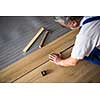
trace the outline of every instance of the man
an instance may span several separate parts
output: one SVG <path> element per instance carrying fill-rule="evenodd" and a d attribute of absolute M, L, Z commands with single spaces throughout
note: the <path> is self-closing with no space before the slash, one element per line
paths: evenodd
<path fill-rule="evenodd" d="M 100 64 L 100 50 L 96 47 L 100 46 L 100 16 L 93 16 L 91 17 L 87 16 L 82 18 L 81 16 L 70 16 L 68 17 L 58 17 L 56 20 L 56 22 L 60 23 L 63 26 L 67 28 L 74 29 L 80 27 L 80 31 L 76 37 L 75 45 L 74 46 L 72 50 L 71 56 L 69 58 L 63 59 L 62 59 L 61 55 L 57 54 L 54 53 L 49 55 L 49 57 L 50 61 L 58 65 L 64 66 L 68 67 L 66 66 L 76 66 L 79 61 L 83 59 L 88 61 L 99 66 Z"/>

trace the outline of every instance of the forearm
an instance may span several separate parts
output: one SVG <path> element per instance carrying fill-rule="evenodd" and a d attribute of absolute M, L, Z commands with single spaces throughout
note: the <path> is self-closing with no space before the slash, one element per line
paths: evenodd
<path fill-rule="evenodd" d="M 58 54 L 53 54 L 55 53 L 49 55 L 49 57 L 50 61 L 56 64 L 56 65 L 67 66 L 65 67 L 70 66 L 75 66 L 78 62 L 80 60 L 70 57 L 66 59 L 62 59 L 60 55 Z"/>
<path fill-rule="evenodd" d="M 75 59 L 71 57 L 68 58 L 63 60 L 61 60 L 59 64 L 62 66 L 67 66 L 65 67 L 70 66 L 76 66 L 79 60 L 77 59 Z"/>

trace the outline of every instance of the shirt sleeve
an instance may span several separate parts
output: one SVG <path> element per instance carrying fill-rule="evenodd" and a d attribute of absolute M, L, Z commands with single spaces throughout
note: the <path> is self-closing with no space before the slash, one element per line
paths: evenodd
<path fill-rule="evenodd" d="M 81 59 L 85 58 L 84 57 L 89 55 L 94 48 L 95 46 L 95 44 L 92 39 L 87 36 L 83 35 L 77 35 L 74 47 L 73 47 L 71 55 L 72 58 Z"/>

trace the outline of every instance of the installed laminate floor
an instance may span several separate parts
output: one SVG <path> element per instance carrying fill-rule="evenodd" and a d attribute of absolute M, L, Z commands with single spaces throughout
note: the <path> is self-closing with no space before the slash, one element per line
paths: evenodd
<path fill-rule="evenodd" d="M 74 45 L 74 41 L 76 36 L 79 31 L 80 30 L 73 30 L 73 31 L 66 33 L 62 36 L 57 39 L 41 49 L 37 50 L 29 55 L 18 61 L 13 64 L 12 64 L 5 68 L 0 71 L 0 82 L 8 82 L 15 83 L 13 82 L 26 83 L 38 83 L 51 82 L 56 83 L 60 82 L 59 83 L 65 82 L 63 83 L 75 82 L 77 83 L 82 82 L 86 82 L 90 83 L 95 82 L 100 82 L 100 67 L 89 63 L 85 61 L 80 61 L 78 65 L 74 67 L 69 67 L 65 68 L 65 67 L 58 66 L 50 62 L 48 58 L 48 54 L 53 53 L 51 52 L 61 53 L 65 57 L 69 57 L 73 46 Z M 42 76 L 40 72 L 46 69 L 48 74 L 46 76 Z"/>

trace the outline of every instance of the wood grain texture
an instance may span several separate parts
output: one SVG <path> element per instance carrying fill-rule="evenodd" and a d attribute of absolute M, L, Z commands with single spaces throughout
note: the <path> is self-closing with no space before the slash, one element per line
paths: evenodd
<path fill-rule="evenodd" d="M 54 64 L 49 61 L 48 62 L 42 65 L 36 69 L 26 75 L 19 79 L 14 82 L 20 83 L 18 82 L 27 83 L 33 82 L 38 83 L 36 82 L 43 83 L 59 83 L 57 82 L 62 83 L 68 82 L 66 83 L 72 82 L 70 83 L 75 82 L 82 82 L 84 83 L 89 82 L 87 83 L 94 82 L 100 82 L 100 67 L 97 66 L 89 63 L 85 61 L 80 61 L 78 65 L 74 67 L 64 67 L 58 66 Z M 71 48 L 69 49 L 63 53 L 64 57 L 69 57 L 71 52 Z M 42 69 L 43 70 L 47 70 L 48 74 L 47 75 L 43 77 L 41 74 Z"/>
<path fill-rule="evenodd" d="M 41 49 L 38 50 L 34 52 L 26 57 L 15 63 L 0 71 L 0 82 L 13 82 L 27 74 L 33 70 L 37 68 L 48 61 L 48 54 L 52 53 L 53 52 L 59 53 L 60 52 L 67 48 L 68 48 L 73 45 L 76 35 L 79 31 L 80 30 L 74 30 L 70 32 L 59 38 L 46 46 Z"/>
<path fill-rule="evenodd" d="M 77 66 L 73 67 L 66 67 L 58 66 L 50 62 L 48 58 L 48 54 L 53 53 L 51 52 L 55 52 L 57 53 L 62 52 L 63 57 L 66 58 L 70 56 L 72 50 L 72 46 L 74 42 L 76 34 L 80 31 L 79 30 L 75 30 L 73 31 L 68 33 L 56 40 L 46 46 L 41 49 L 37 50 L 38 51 L 34 52 L 21 60 L 15 63 L 0 71 L 0 82 L 7 82 L 24 83 L 58 83 L 58 82 L 61 83 L 65 82 L 70 83 L 74 82 L 79 83 L 79 82 L 86 83 L 100 82 L 100 67 L 97 66 L 93 64 L 91 64 L 85 61 L 80 61 Z M 45 70 L 49 73 L 45 76 L 42 76 L 40 72 L 44 70 Z"/>

